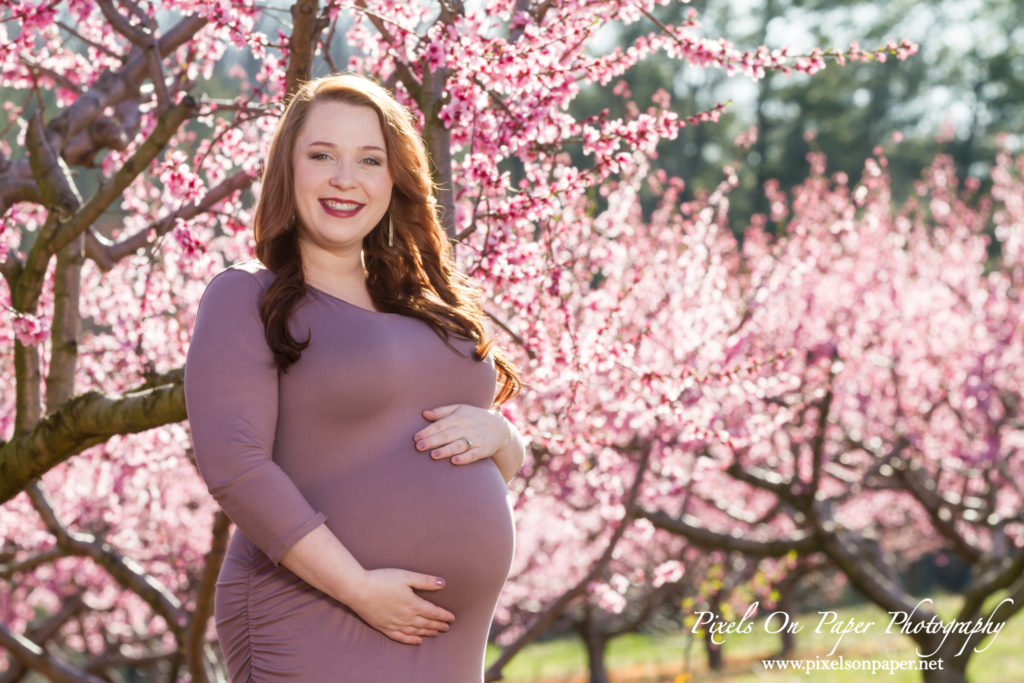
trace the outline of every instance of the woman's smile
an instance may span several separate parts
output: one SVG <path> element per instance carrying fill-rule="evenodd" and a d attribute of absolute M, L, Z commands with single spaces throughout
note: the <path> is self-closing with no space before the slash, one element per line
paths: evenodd
<path fill-rule="evenodd" d="M 341 218 L 350 218 L 355 216 L 365 205 L 357 202 L 329 199 L 321 199 L 320 204 L 329 215 Z"/>

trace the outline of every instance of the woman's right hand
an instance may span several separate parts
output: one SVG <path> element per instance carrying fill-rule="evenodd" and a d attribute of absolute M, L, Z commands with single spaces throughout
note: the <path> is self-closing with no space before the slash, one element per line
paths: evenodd
<path fill-rule="evenodd" d="M 432 637 L 449 630 L 454 615 L 447 610 L 430 602 L 417 594 L 414 590 L 438 590 L 444 587 L 444 580 L 434 576 L 393 568 L 365 570 L 361 581 L 352 587 L 351 596 L 345 603 L 371 626 L 393 640 L 408 644 L 421 644 L 423 637 Z"/>

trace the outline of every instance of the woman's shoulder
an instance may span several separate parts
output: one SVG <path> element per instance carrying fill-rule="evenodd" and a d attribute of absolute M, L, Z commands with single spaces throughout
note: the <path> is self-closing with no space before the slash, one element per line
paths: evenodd
<path fill-rule="evenodd" d="M 254 259 L 233 264 L 216 274 L 211 280 L 207 286 L 204 298 L 215 297 L 219 299 L 247 297 L 261 294 L 274 278 L 273 273 L 267 269 L 258 261 Z"/>
<path fill-rule="evenodd" d="M 211 285 L 218 280 L 227 280 L 233 282 L 257 283 L 264 289 L 274 278 L 274 274 L 259 261 L 254 258 L 229 265 L 223 270 L 216 274 L 211 281 Z"/>

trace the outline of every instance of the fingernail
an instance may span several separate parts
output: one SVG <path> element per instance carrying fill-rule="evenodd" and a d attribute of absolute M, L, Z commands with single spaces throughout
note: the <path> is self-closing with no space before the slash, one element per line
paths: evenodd
<path fill-rule="evenodd" d="M 452 458 L 453 465 L 454 464 L 459 464 L 462 462 L 462 458 L 459 456 L 457 456 Z"/>
<path fill-rule="evenodd" d="M 427 447 L 426 446 L 425 442 L 422 441 L 418 441 L 416 445 L 419 450 L 423 450 Z"/>
<path fill-rule="evenodd" d="M 435 581 L 436 581 L 436 585 L 440 587 L 445 585 L 445 580 L 442 578 L 436 578 Z"/>
<path fill-rule="evenodd" d="M 440 457 L 441 454 L 439 450 L 436 450 L 432 452 L 431 455 L 433 458 L 437 458 Z"/>

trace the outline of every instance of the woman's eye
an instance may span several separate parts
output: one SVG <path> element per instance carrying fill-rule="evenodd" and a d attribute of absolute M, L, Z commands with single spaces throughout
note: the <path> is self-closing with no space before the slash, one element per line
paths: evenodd
<path fill-rule="evenodd" d="M 310 159 L 317 160 L 322 160 L 330 158 L 328 154 L 321 152 L 317 153 L 313 153 L 310 155 Z"/>
<path fill-rule="evenodd" d="M 379 166 L 382 165 L 380 160 L 372 157 L 364 159 L 364 163 L 375 166 Z"/>

